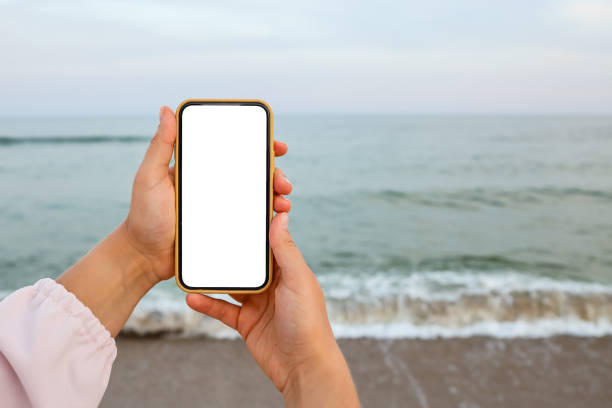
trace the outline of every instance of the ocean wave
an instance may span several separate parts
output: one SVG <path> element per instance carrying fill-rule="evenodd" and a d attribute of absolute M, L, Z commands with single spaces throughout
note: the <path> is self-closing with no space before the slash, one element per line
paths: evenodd
<path fill-rule="evenodd" d="M 385 201 L 394 204 L 408 204 L 457 209 L 476 209 L 483 206 L 496 207 L 514 207 L 521 204 L 536 204 L 561 198 L 576 197 L 584 197 L 608 201 L 612 200 L 612 192 L 603 190 L 569 187 L 559 187 L 547 186 L 545 187 L 527 187 L 515 189 L 488 189 L 480 188 L 445 191 L 414 191 L 386 190 L 361 192 L 366 198 Z"/>
<path fill-rule="evenodd" d="M 403 295 L 426 301 L 456 301 L 462 297 L 472 295 L 509 294 L 513 292 L 524 293 L 552 292 L 581 295 L 612 295 L 612 286 L 596 282 L 557 279 L 550 277 L 524 273 L 509 269 L 493 271 L 487 270 L 463 270 L 459 272 L 451 270 L 442 271 L 438 270 L 407 273 L 397 270 L 387 272 L 365 273 L 356 273 L 347 268 L 338 268 L 330 272 L 317 276 L 329 299 L 370 298 L 374 297 L 387 298 L 391 296 Z"/>
<path fill-rule="evenodd" d="M 599 337 L 612 335 L 612 325 L 609 321 L 593 322 L 587 322 L 573 318 L 543 319 L 536 321 L 519 321 L 507 322 L 485 321 L 461 327 L 450 327 L 431 325 L 415 325 L 410 323 L 357 325 L 335 324 L 331 326 L 337 338 L 367 338 L 390 339 L 407 338 L 424 339 L 447 338 L 461 338 L 482 336 L 500 338 L 541 338 L 562 335 L 567 335 L 581 337 Z"/>
<path fill-rule="evenodd" d="M 461 273 L 449 271 L 445 272 L 424 272 L 407 275 L 395 274 L 352 275 L 337 273 L 322 275 L 319 279 L 326 295 L 328 312 L 337 337 L 417 338 L 483 336 L 506 337 L 539 337 L 563 334 L 590 336 L 612 335 L 612 287 L 596 283 L 557 280 L 509 271 L 496 273 Z M 154 298 L 148 299 L 139 306 L 125 327 L 124 333 L 137 335 L 166 334 L 182 336 L 208 336 L 218 338 L 233 338 L 239 336 L 233 330 L 186 307 L 183 298 L 174 300 L 160 292 Z"/>
<path fill-rule="evenodd" d="M 443 271 L 461 271 L 462 278 L 467 275 L 462 272 L 495 273 L 502 271 L 516 271 L 533 276 L 553 276 L 568 279 L 572 282 L 580 281 L 581 275 L 576 270 L 555 257 L 555 253 L 547 248 L 532 248 L 527 247 L 516 249 L 506 255 L 484 255 L 461 253 L 433 256 L 424 256 L 418 257 L 402 254 L 367 254 L 348 251 L 340 251 L 331 253 L 327 258 L 315 265 L 318 270 L 335 272 L 330 274 L 326 273 L 320 276 L 323 279 L 351 279 L 355 274 L 356 269 L 363 268 L 363 264 L 369 263 L 369 267 L 377 269 L 378 273 L 372 274 L 360 274 L 360 279 L 377 279 L 380 275 L 385 279 L 404 279 L 408 276 L 410 280 L 421 279 L 419 271 L 428 271 L 429 280 L 434 280 L 437 273 L 441 271 L 446 278 L 448 273 Z M 537 260 L 526 260 L 526 255 L 538 256 Z"/>
<path fill-rule="evenodd" d="M 6 146 L 26 144 L 85 144 L 108 143 L 124 143 L 145 142 L 151 139 L 149 137 L 133 135 L 89 135 L 87 136 L 22 136 L 18 137 L 10 136 L 0 136 L 0 146 Z"/>

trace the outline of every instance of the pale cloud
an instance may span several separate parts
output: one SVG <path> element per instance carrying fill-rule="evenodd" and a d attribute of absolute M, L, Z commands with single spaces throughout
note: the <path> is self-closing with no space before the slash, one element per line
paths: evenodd
<path fill-rule="evenodd" d="M 173 105 L 188 97 L 256 97 L 268 100 L 278 111 L 328 112 L 612 112 L 612 44 L 607 3 L 516 0 L 494 7 L 486 0 L 432 0 L 426 3 L 415 1 L 335 1 L 313 0 L 308 2 L 264 1 L 203 2 L 199 1 L 98 1 L 10 2 L 0 0 L 0 51 L 4 57 L 0 70 L 0 111 L 5 114 L 44 113 L 143 113 L 155 110 L 159 104 Z"/>
<path fill-rule="evenodd" d="M 558 5 L 555 11 L 560 17 L 574 23 L 580 25 L 583 30 L 590 31 L 601 31 L 612 32 L 612 2 L 596 1 L 571 1 Z"/>

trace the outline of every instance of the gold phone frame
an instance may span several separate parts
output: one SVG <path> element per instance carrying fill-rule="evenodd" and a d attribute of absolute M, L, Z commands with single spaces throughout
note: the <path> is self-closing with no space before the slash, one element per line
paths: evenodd
<path fill-rule="evenodd" d="M 186 292 L 193 293 L 232 294 L 251 294 L 260 293 L 268 289 L 273 279 L 273 260 L 269 242 L 269 230 L 273 209 L 273 190 L 274 160 L 273 113 L 271 108 L 266 102 L 256 99 L 189 99 L 184 101 L 177 107 L 176 114 L 176 121 L 177 135 L 175 145 L 175 197 L 176 217 L 175 240 L 175 280 L 180 289 Z M 180 180 L 180 165 L 181 115 L 184 108 L 194 104 L 206 104 L 253 105 L 260 106 L 267 112 L 268 124 L 267 122 L 268 142 L 267 156 L 268 172 L 268 195 L 267 199 L 268 211 L 268 220 L 266 229 L 267 265 L 267 279 L 261 287 L 257 288 L 221 288 L 217 289 L 201 288 L 193 288 L 189 287 L 183 283 L 180 275 L 181 269 L 180 220 Z"/>

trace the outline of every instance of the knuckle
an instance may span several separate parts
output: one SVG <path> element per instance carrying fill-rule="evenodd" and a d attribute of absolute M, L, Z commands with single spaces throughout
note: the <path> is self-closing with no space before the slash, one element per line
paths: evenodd
<path fill-rule="evenodd" d="M 298 247 L 290 235 L 286 234 L 288 235 L 284 238 L 284 244 L 289 247 L 296 248 Z"/>

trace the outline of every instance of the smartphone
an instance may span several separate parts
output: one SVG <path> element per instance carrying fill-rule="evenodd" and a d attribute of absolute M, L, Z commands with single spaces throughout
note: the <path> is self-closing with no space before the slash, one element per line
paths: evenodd
<path fill-rule="evenodd" d="M 175 245 L 175 273 L 178 286 L 186 292 L 215 293 L 257 293 L 267 289 L 272 279 L 272 257 L 269 244 L 269 227 L 272 215 L 272 182 L 274 166 L 272 109 L 265 102 L 258 100 L 233 100 L 193 99 L 183 102 L 177 109 L 177 137 L 175 147 L 176 232 Z"/>

